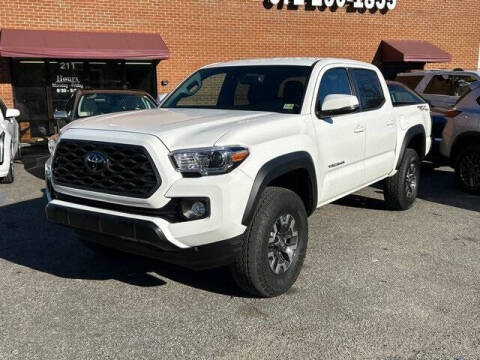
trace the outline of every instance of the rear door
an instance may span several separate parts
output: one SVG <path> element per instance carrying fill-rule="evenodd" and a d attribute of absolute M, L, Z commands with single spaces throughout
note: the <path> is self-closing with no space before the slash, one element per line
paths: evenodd
<path fill-rule="evenodd" d="M 397 135 L 397 125 L 392 113 L 392 108 L 390 104 L 390 99 L 384 94 L 388 94 L 388 90 L 384 82 L 380 82 L 380 73 L 371 69 L 359 68 L 350 68 L 350 73 L 353 80 L 360 103 L 362 111 L 361 115 L 365 123 L 366 129 L 365 162 L 365 182 L 370 183 L 389 174 L 393 169 L 392 165 L 395 161 L 395 154 Z"/>

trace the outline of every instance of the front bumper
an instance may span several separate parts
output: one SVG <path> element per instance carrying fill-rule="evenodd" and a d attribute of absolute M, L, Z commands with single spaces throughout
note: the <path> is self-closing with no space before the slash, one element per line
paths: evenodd
<path fill-rule="evenodd" d="M 96 214 L 100 216 L 115 217 L 122 223 L 132 223 L 136 220 L 151 223 L 160 231 L 167 242 L 178 249 L 184 249 L 202 246 L 234 238 L 244 233 L 246 228 L 242 223 L 242 219 L 253 183 L 253 180 L 240 169 L 236 169 L 231 173 L 219 176 L 210 176 L 194 178 L 184 178 L 174 171 L 169 161 L 168 154 L 161 149 L 157 151 L 163 154 L 161 159 L 154 152 L 153 157 L 157 168 L 163 169 L 168 160 L 169 170 L 160 171 L 162 178 L 162 186 L 150 198 L 141 200 L 95 192 L 57 186 L 52 180 L 51 157 L 45 165 L 46 185 L 46 193 L 49 205 L 60 207 Z M 157 213 L 169 206 L 173 199 L 180 198 L 208 198 L 210 208 L 209 216 L 203 219 L 188 221 L 174 221 Z M 83 222 L 74 224 L 85 226 L 87 231 L 93 231 L 88 223 Z M 80 228 L 69 223 L 62 223 L 65 225 Z M 125 238 L 122 233 L 113 236 Z"/>
<path fill-rule="evenodd" d="M 156 259 L 197 270 L 212 268 L 227 265 L 233 262 L 241 247 L 241 236 L 211 244 L 187 249 L 177 247 L 167 240 L 161 229 L 153 223 L 148 221 L 104 214 L 51 203 L 46 206 L 46 215 L 48 220 L 54 223 L 74 228 L 84 240 L 126 252 Z"/>
<path fill-rule="evenodd" d="M 87 231 L 104 235 L 117 237 L 136 242 L 148 244 L 161 250 L 168 251 L 178 250 L 179 248 L 168 241 L 158 226 L 149 221 L 106 214 L 60 205 L 50 202 L 45 208 L 47 219 L 51 222 L 81 230 Z"/>

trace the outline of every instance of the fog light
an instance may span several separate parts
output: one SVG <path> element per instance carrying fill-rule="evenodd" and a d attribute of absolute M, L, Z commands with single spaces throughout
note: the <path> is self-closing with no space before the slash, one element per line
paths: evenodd
<path fill-rule="evenodd" d="M 183 199 L 181 203 L 181 207 L 182 213 L 185 218 L 189 220 L 199 219 L 205 217 L 207 214 L 207 206 L 205 201 L 196 199 Z"/>

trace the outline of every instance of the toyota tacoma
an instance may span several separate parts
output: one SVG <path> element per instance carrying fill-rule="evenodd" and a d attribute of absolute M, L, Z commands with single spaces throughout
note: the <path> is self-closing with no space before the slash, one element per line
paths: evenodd
<path fill-rule="evenodd" d="M 206 66 L 191 75 L 170 94 L 158 109 L 99 116 L 73 122 L 62 129 L 46 168 L 47 198 L 46 215 L 51 222 L 74 228 L 80 240 L 99 251 L 111 248 L 167 261 L 196 269 L 230 265 L 237 284 L 252 295 L 271 298 L 286 292 L 297 279 L 306 255 L 308 236 L 307 218 L 318 208 L 383 179 L 387 208 L 406 211 L 414 202 L 418 191 L 421 161 L 430 149 L 431 118 L 428 105 L 417 98 L 396 94 L 395 105 L 383 76 L 374 65 L 351 60 L 308 58 L 280 58 L 237 61 Z"/>

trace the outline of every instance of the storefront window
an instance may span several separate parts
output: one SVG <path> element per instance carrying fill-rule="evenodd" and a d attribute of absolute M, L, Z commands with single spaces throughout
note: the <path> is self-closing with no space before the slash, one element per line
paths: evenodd
<path fill-rule="evenodd" d="M 103 62 L 89 62 L 88 67 L 88 77 L 86 80 L 88 87 L 92 88 L 107 89 L 120 89 L 125 88 L 125 82 L 123 74 L 123 63 L 116 61 Z"/>
<path fill-rule="evenodd" d="M 20 121 L 30 123 L 31 137 L 37 137 L 48 136 L 53 128 L 50 124 L 52 123 L 54 110 L 65 110 L 68 102 L 74 92 L 79 89 L 135 89 L 144 90 L 156 97 L 156 62 L 128 62 L 117 60 L 106 61 L 86 60 L 53 60 L 12 60 L 12 82 L 14 90 L 15 105 L 21 112 Z"/>
<path fill-rule="evenodd" d="M 85 85 L 85 66 L 84 62 L 78 61 L 49 61 L 48 66 L 49 80 L 49 84 L 51 88 L 51 99 L 53 111 L 60 109 L 64 109 L 67 102 L 75 91 L 79 89 L 83 89 Z"/>
<path fill-rule="evenodd" d="M 154 97 L 156 97 L 156 72 L 155 65 L 150 62 L 126 62 L 125 66 L 126 78 L 126 84 L 128 88 L 135 89 L 139 89 L 144 90 Z"/>

